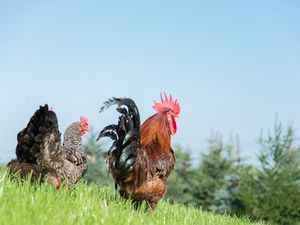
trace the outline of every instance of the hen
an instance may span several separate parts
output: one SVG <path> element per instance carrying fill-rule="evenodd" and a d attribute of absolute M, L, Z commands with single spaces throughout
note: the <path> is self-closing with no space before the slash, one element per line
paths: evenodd
<path fill-rule="evenodd" d="M 152 210 L 156 207 L 158 201 L 163 197 L 166 192 L 164 183 L 173 169 L 175 164 L 175 157 L 172 149 L 170 145 L 171 140 L 170 136 L 175 134 L 177 129 L 175 118 L 179 115 L 180 107 L 178 102 L 173 100 L 171 94 L 169 99 L 165 93 L 165 98 L 161 97 L 161 103 L 154 102 L 153 108 L 158 112 L 149 118 L 140 126 L 140 118 L 139 111 L 134 101 L 129 98 L 114 98 L 107 100 L 101 108 L 100 112 L 113 105 L 117 104 L 117 110 L 120 114 L 118 124 L 107 125 L 100 133 L 97 140 L 103 137 L 109 137 L 114 141 L 108 153 L 107 158 L 109 169 L 114 179 L 116 187 L 124 198 L 131 198 L 134 202 L 136 207 L 139 207 L 142 201 L 146 201 Z"/>
<path fill-rule="evenodd" d="M 74 186 L 85 173 L 87 169 L 87 160 L 82 148 L 82 137 L 88 130 L 88 120 L 84 117 L 80 117 L 80 121 L 72 123 L 66 130 L 64 134 L 64 141 L 61 146 L 61 135 L 58 128 L 58 123 L 56 114 L 51 109 L 50 111 L 47 104 L 38 109 L 31 118 L 26 128 L 19 132 L 17 136 L 18 143 L 16 149 L 17 158 L 8 163 L 9 172 L 16 173 L 16 172 L 23 178 L 28 175 L 31 174 L 32 181 L 40 177 L 42 181 L 44 181 L 59 187 L 62 180 L 65 181 L 67 185 L 71 187 Z"/>

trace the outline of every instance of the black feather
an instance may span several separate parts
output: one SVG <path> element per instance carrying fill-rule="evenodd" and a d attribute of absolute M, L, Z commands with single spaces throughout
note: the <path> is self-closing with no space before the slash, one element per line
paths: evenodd
<path fill-rule="evenodd" d="M 104 111 L 106 109 L 113 105 L 118 104 L 120 104 L 118 103 L 122 100 L 119 98 L 112 97 L 114 98 L 110 99 L 109 99 L 104 102 L 102 107 L 101 107 L 99 111 L 100 113 Z"/>
<path fill-rule="evenodd" d="M 101 132 L 98 136 L 96 140 L 98 140 L 103 137 L 109 137 L 113 140 L 117 140 L 117 134 L 113 131 L 108 131 L 110 130 L 102 132 Z"/>
<path fill-rule="evenodd" d="M 127 115 L 128 111 L 125 109 L 127 108 L 119 107 L 115 109 L 117 110 L 117 111 L 122 114 Z"/>
<path fill-rule="evenodd" d="M 105 137 L 109 137 L 114 140 L 117 140 L 117 135 L 116 133 L 117 125 L 116 125 L 113 124 L 109 125 L 102 129 L 98 136 L 96 140 L 98 141 L 100 138 Z"/>
<path fill-rule="evenodd" d="M 32 163 L 36 163 L 38 154 L 39 156 L 40 146 L 47 132 L 54 129 L 58 132 L 58 127 L 57 118 L 55 113 L 49 110 L 47 103 L 46 105 L 38 107 L 39 108 L 30 119 L 27 125 L 23 130 L 18 133 L 17 137 L 18 143 L 16 148 L 16 152 L 17 158 L 20 162 Z"/>
<path fill-rule="evenodd" d="M 139 137 L 138 138 L 139 132 L 138 130 L 134 128 L 134 129 L 131 130 L 126 134 L 124 139 L 122 145 L 125 145 L 130 139 L 134 140 L 132 139 L 137 140 Z"/>
<path fill-rule="evenodd" d="M 137 152 L 140 147 L 140 118 L 139 111 L 135 103 L 132 99 L 128 98 L 111 98 L 104 102 L 100 109 L 100 113 L 111 106 L 117 105 L 116 111 L 120 113 L 119 119 L 117 125 L 110 125 L 103 128 L 99 135 L 97 139 L 98 140 L 103 137 L 109 137 L 115 140 L 110 148 L 109 153 L 110 169 L 111 171 L 116 169 L 120 170 L 122 175 L 125 176 L 133 170 L 135 162 L 136 162 Z"/>

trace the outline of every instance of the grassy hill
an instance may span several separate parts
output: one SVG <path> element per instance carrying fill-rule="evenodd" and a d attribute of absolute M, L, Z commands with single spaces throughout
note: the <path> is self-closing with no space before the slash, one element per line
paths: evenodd
<path fill-rule="evenodd" d="M 88 185 L 85 183 L 79 183 L 76 189 L 70 190 L 64 187 L 58 190 L 48 185 L 32 185 L 28 182 L 23 183 L 13 182 L 9 179 L 4 171 L 0 171 L 0 224 L 8 225 L 13 224 L 19 225 L 20 224 L 28 225 L 37 224 L 45 224 L 49 225 L 56 224 L 62 224 L 66 225 L 71 224 L 123 224 L 138 225 L 145 224 L 174 225 L 193 224 L 220 225 L 224 224 L 229 225 L 262 224 L 264 223 L 251 223 L 246 219 L 243 220 L 228 216 L 217 215 L 210 213 L 204 212 L 198 209 L 177 205 L 171 205 L 165 201 L 161 201 L 156 210 L 152 213 L 148 213 L 143 210 L 137 211 L 133 210 L 130 204 L 122 199 L 111 190 L 99 187 L 95 185 Z"/>

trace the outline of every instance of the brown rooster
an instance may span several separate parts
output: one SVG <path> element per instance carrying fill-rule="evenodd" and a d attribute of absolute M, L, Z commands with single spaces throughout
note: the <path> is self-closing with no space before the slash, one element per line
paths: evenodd
<path fill-rule="evenodd" d="M 80 122 L 72 123 L 66 130 L 64 134 L 64 141 L 62 146 L 58 126 L 57 115 L 45 105 L 40 107 L 31 118 L 26 128 L 19 132 L 17 136 L 18 143 L 16 149 L 17 158 L 8 163 L 9 172 L 18 173 L 22 179 L 30 174 L 31 174 L 31 180 L 33 181 L 40 177 L 41 181 L 45 181 L 56 186 L 58 188 L 60 186 L 61 180 L 66 181 L 67 185 L 71 187 L 84 175 L 87 169 L 87 161 L 86 156 L 82 149 L 82 140 L 81 136 L 85 134 L 88 129 L 88 123 L 86 118 L 80 116 Z"/>
<path fill-rule="evenodd" d="M 138 109 L 134 101 L 129 98 L 113 98 L 106 101 L 99 111 L 101 112 L 105 109 L 115 104 L 117 105 L 117 111 L 121 114 L 117 125 L 113 124 L 105 127 L 100 133 L 97 140 L 103 137 L 109 137 L 114 141 L 109 151 L 107 157 L 109 168 L 115 182 L 116 188 L 118 188 L 122 197 L 133 199 L 136 207 L 139 207 L 142 201 L 146 201 L 152 210 L 156 207 L 158 201 L 163 197 L 166 192 L 164 183 L 173 169 L 175 164 L 175 157 L 172 149 L 170 145 L 170 136 L 175 134 L 177 129 L 175 118 L 179 115 L 180 107 L 178 102 L 173 100 L 171 94 L 169 100 L 165 93 L 165 98 L 161 97 L 161 103 L 154 102 L 153 108 L 158 112 L 149 118 L 140 127 L 140 117 Z"/>

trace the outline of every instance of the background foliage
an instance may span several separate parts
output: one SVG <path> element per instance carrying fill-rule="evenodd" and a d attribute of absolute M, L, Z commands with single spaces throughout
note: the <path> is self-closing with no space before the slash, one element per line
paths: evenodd
<path fill-rule="evenodd" d="M 185 150 L 181 145 L 175 145 L 174 150 L 176 157 L 176 163 L 175 168 L 167 181 L 167 187 L 168 191 L 165 198 L 169 199 L 170 203 L 180 203 L 185 205 L 189 205 L 201 208 L 206 211 L 211 211 L 222 214 L 226 213 L 243 217 L 245 216 L 257 221 L 262 220 L 276 224 L 299 224 L 300 218 L 300 147 L 296 146 L 294 130 L 291 125 L 285 129 L 281 124 L 275 121 L 274 130 L 267 135 L 261 135 L 258 140 L 260 151 L 258 159 L 259 164 L 257 166 L 246 164 L 240 155 L 240 149 L 238 139 L 224 143 L 223 139 L 221 134 L 212 134 L 208 141 L 208 146 L 204 154 L 200 155 L 200 160 L 196 164 L 192 162 L 192 158 L 189 150 Z M 109 175 L 105 163 L 105 152 L 101 146 L 96 141 L 96 135 L 92 132 L 84 147 L 86 152 L 89 156 L 89 170 L 85 177 L 88 182 L 93 182 L 100 185 L 114 187 L 113 181 Z"/>

